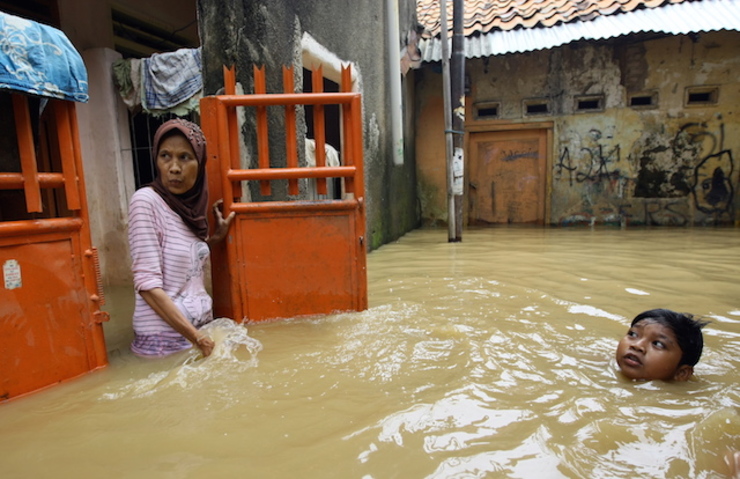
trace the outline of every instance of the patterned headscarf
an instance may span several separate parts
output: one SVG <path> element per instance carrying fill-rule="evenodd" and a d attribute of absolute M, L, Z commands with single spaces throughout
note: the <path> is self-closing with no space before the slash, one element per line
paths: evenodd
<path fill-rule="evenodd" d="M 204 134 L 198 125 L 183 119 L 174 119 L 166 122 L 159 127 L 154 136 L 152 150 L 152 158 L 156 165 L 160 144 L 163 138 L 175 130 L 181 134 L 188 140 L 192 147 L 198 162 L 198 171 L 195 184 L 190 190 L 182 194 L 173 194 L 164 186 L 159 175 L 159 169 L 155 168 L 157 173 L 155 179 L 150 185 L 164 200 L 174 212 L 178 214 L 197 237 L 203 240 L 207 239 L 208 231 L 207 213 L 208 205 L 208 192 L 206 178 L 206 142 Z"/>

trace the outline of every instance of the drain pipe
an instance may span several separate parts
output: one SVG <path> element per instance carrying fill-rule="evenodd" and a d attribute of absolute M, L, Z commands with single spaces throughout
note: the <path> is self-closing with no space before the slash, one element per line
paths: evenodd
<path fill-rule="evenodd" d="M 399 166 L 404 164 L 403 110 L 401 73 L 399 37 L 399 23 L 398 0 L 386 0 L 388 31 L 389 66 L 388 70 L 389 74 L 390 95 L 391 107 L 391 120 L 393 160 L 394 164 Z"/>

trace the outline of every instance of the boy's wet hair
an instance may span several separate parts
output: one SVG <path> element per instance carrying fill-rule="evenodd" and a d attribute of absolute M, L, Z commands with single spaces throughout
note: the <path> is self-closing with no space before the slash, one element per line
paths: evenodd
<path fill-rule="evenodd" d="M 679 313 L 666 309 L 653 309 L 639 314 L 632 321 L 631 326 L 645 320 L 650 320 L 669 328 L 674 334 L 682 352 L 682 356 L 679 366 L 686 364 L 692 366 L 698 362 L 701 356 L 703 348 L 703 337 L 701 329 L 709 322 L 697 319 L 693 315 L 686 313 Z"/>

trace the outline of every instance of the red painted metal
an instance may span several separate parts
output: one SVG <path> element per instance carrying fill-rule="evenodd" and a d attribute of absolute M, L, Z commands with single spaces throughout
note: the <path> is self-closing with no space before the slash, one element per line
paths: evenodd
<path fill-rule="evenodd" d="M 16 398 L 78 376 L 107 365 L 107 356 L 101 322 L 107 320 L 107 314 L 100 309 L 104 301 L 96 251 L 91 242 L 74 103 L 57 100 L 49 101 L 40 129 L 40 150 L 36 150 L 26 96 L 12 94 L 21 172 L 0 172 L 0 190 L 24 190 L 27 210 L 15 213 L 28 219 L 0 222 L 0 352 L 0 401 Z M 40 164 L 59 165 L 62 173 L 38 172 Z M 64 204 L 52 204 L 56 195 L 50 194 L 55 189 L 64 190 Z"/>
<path fill-rule="evenodd" d="M 264 70 L 255 67 L 255 94 L 210 96 L 201 99 L 201 123 L 209 144 L 208 180 L 212 198 L 224 198 L 224 212 L 237 212 L 226 242 L 212 249 L 214 314 L 249 322 L 352 310 L 367 309 L 367 296 L 361 101 L 360 94 L 351 92 L 349 68 L 342 75 L 342 93 L 293 93 L 292 70 L 283 70 L 283 84 L 287 93 L 266 94 Z M 295 111 L 299 105 L 322 105 L 339 104 L 342 116 L 342 167 L 326 167 L 323 154 L 325 142 L 323 108 L 314 108 L 317 159 L 315 167 L 298 167 L 299 147 L 296 140 Z M 258 181 L 261 195 L 270 196 L 272 182 L 287 181 L 289 194 L 295 196 L 300 179 L 315 178 L 326 185 L 327 178 L 344 178 L 345 194 L 342 199 L 300 200 L 245 202 L 236 189 L 244 182 Z M 242 107 L 255 109 L 258 150 L 258 169 L 245 169 L 239 165 L 238 142 L 233 141 L 234 110 Z M 268 134 L 267 108 L 285 106 L 286 167 L 272 167 L 267 146 Z M 235 81 L 233 76 L 225 75 L 225 82 Z M 225 92 L 233 91 L 227 84 Z"/>

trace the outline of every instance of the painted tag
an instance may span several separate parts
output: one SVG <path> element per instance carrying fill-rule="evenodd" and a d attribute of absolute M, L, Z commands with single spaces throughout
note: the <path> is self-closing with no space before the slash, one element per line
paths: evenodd
<path fill-rule="evenodd" d="M 17 260 L 12 259 L 6 261 L 3 265 L 3 273 L 5 288 L 10 290 L 22 287 L 22 282 L 21 271 L 20 266 Z"/>
<path fill-rule="evenodd" d="M 452 169 L 453 171 L 452 195 L 459 196 L 463 195 L 463 181 L 464 173 L 463 150 L 462 148 L 455 148 L 453 156 Z"/>

